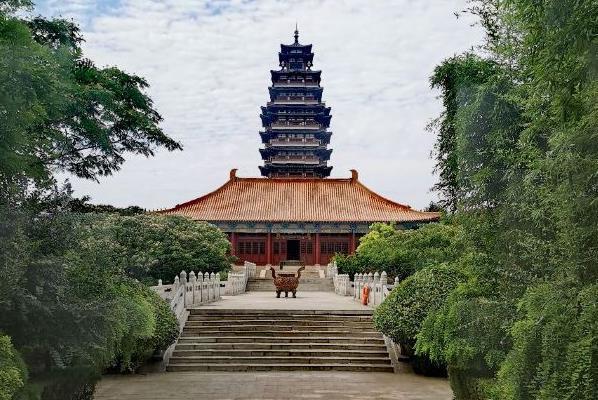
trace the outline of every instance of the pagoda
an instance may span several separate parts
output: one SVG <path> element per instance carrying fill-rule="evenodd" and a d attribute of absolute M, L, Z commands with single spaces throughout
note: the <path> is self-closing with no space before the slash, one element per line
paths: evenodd
<path fill-rule="evenodd" d="M 330 176 L 332 167 L 327 165 L 332 150 L 327 148 L 332 133 L 328 131 L 331 117 L 329 108 L 322 102 L 321 71 L 312 69 L 314 55 L 311 44 L 305 45 L 299 43 L 299 33 L 296 27 L 294 34 L 294 43 L 289 45 L 281 44 L 279 55 L 280 70 L 271 70 L 272 85 L 269 89 L 270 100 L 262 110 L 260 115 L 264 129 L 260 134 L 262 142 L 265 146 L 259 150 L 265 165 L 259 167 L 262 175 L 269 178 L 304 178 L 308 177 L 323 178 Z"/>

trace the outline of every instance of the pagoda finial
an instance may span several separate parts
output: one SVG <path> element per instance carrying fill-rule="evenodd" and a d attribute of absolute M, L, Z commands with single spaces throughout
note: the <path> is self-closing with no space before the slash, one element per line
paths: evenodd
<path fill-rule="evenodd" d="M 299 44 L 298 40 L 299 34 L 297 22 L 296 21 L 296 25 L 294 33 L 295 43 L 295 44 Z"/>

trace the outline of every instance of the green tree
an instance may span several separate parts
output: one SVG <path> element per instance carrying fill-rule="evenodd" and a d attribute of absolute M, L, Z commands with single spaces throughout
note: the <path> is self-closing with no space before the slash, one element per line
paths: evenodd
<path fill-rule="evenodd" d="M 25 384 L 25 376 L 18 382 L 6 375 L 8 390 L 26 384 L 19 394 L 20 398 L 45 399 L 88 399 L 93 395 L 94 384 L 102 370 L 111 365 L 121 370 L 132 370 L 150 351 L 166 347 L 178 331 L 173 316 L 160 299 L 123 270 L 122 253 L 132 252 L 113 235 L 93 242 L 90 238 L 88 224 L 93 225 L 92 216 L 83 217 L 69 212 L 70 192 L 56 186 L 53 173 L 63 172 L 90 179 L 118 171 L 127 154 L 152 155 L 156 148 L 181 149 L 180 144 L 165 135 L 159 125 L 161 118 L 145 91 L 147 83 L 144 79 L 113 67 L 99 68 L 83 56 L 80 46 L 82 38 L 75 23 L 59 19 L 23 18 L 32 2 L 16 0 L 0 0 L 0 172 L 0 275 L 4 278 L 0 296 L 0 330 L 9 335 L 28 366 L 30 380 Z"/>
<path fill-rule="evenodd" d="M 496 65 L 482 81 L 466 76 L 465 90 L 451 90 L 465 96 L 450 113 L 447 107 L 441 119 L 452 115 L 452 141 L 444 158 L 453 160 L 456 192 L 456 216 L 475 248 L 476 258 L 467 265 L 469 279 L 450 294 L 446 303 L 424 321 L 416 344 L 417 350 L 447 362 L 454 392 L 458 399 L 484 398 L 517 399 L 594 398 L 596 391 L 596 314 L 589 298 L 595 295 L 597 276 L 598 223 L 597 182 L 598 148 L 596 144 L 598 94 L 596 52 L 598 45 L 598 8 L 593 1 L 561 0 L 515 0 L 501 1 L 473 1 L 471 10 L 482 18 L 482 25 L 487 29 L 489 63 Z M 445 105 L 452 104 L 449 93 L 445 91 Z M 448 63 L 463 63 L 465 59 L 452 59 Z"/>
<path fill-rule="evenodd" d="M 225 234 L 212 224 L 195 221 L 185 217 L 150 214 L 131 216 L 88 214 L 84 219 L 83 228 L 88 236 L 86 240 L 95 243 L 100 243 L 105 240 L 110 240 L 116 247 L 111 262 L 122 273 L 154 285 L 159 278 L 166 282 L 171 282 L 181 271 L 222 272 L 230 270 L 230 243 Z"/>
<path fill-rule="evenodd" d="M 24 387 L 26 380 L 26 369 L 24 364 L 16 350 L 12 345 L 10 338 L 4 335 L 0 335 L 0 400 L 11 400 L 16 393 L 22 388 Z"/>
<path fill-rule="evenodd" d="M 16 179 L 30 179 L 38 183 L 50 180 L 54 171 L 61 170 L 85 178 L 94 179 L 100 175 L 108 175 L 119 169 L 126 153 L 152 155 L 156 147 L 164 147 L 170 150 L 181 149 L 180 144 L 167 136 L 158 125 L 162 118 L 153 107 L 152 101 L 144 92 L 148 85 L 144 78 L 126 73 L 114 67 L 98 68 L 90 60 L 83 57 L 80 45 L 82 38 L 75 23 L 59 19 L 49 20 L 39 17 L 27 21 L 10 13 L 30 4 L 24 1 L 3 1 L 0 10 L 0 134 L 3 139 L 0 143 L 0 180 L 4 186 Z"/>
<path fill-rule="evenodd" d="M 355 256 L 337 257 L 337 262 L 341 270 L 346 269 L 354 273 L 358 272 L 385 271 L 390 275 L 404 279 L 415 272 L 428 266 L 434 266 L 445 262 L 450 263 L 454 262 L 466 252 L 467 246 L 464 233 L 460 226 L 449 223 L 432 223 L 423 225 L 416 229 L 402 230 L 388 224 L 376 223 L 371 226 L 368 234 L 361 238 Z"/>

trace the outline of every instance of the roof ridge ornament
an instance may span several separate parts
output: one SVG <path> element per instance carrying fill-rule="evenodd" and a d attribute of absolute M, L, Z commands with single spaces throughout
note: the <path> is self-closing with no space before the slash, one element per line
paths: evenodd
<path fill-rule="evenodd" d="M 299 36 L 298 25 L 296 21 L 296 25 L 294 33 L 294 37 L 295 41 L 294 44 L 299 44 L 298 39 Z"/>
<path fill-rule="evenodd" d="M 352 169 L 350 170 L 351 174 L 351 182 L 354 183 L 358 181 L 358 171 L 354 169 Z"/>
<path fill-rule="evenodd" d="M 237 178 L 236 173 L 238 169 L 236 168 L 232 168 L 234 169 L 231 169 L 229 174 L 229 178 L 231 181 L 235 181 Z"/>

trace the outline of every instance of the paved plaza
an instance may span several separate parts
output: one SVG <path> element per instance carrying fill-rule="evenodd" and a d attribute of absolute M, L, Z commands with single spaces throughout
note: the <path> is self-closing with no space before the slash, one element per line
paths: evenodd
<path fill-rule="evenodd" d="M 426 378 L 410 373 L 403 374 L 338 372 L 310 372 L 298 371 L 294 372 L 219 373 L 211 372 L 171 372 L 145 375 L 105 377 L 98 386 L 95 400 L 177 400 L 204 399 L 208 400 L 243 399 L 281 400 L 290 399 L 324 399 L 329 400 L 362 399 L 373 400 L 382 399 L 405 400 L 449 400 L 453 397 L 446 379 Z"/>

